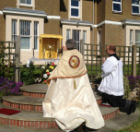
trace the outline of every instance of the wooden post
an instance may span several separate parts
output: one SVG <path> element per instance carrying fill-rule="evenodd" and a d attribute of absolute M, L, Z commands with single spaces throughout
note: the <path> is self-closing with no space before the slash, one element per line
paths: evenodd
<path fill-rule="evenodd" d="M 135 78 L 136 74 L 136 45 L 133 45 L 132 48 L 132 74 Z"/>
<path fill-rule="evenodd" d="M 15 81 L 18 82 L 20 81 L 20 38 L 18 35 L 17 38 L 15 48 Z"/>

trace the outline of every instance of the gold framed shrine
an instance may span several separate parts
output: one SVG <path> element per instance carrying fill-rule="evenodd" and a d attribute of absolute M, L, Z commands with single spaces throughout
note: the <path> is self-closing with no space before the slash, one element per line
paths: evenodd
<path fill-rule="evenodd" d="M 60 35 L 46 34 L 42 34 L 41 36 L 40 34 L 39 43 L 39 58 L 42 59 L 55 59 L 59 58 L 58 51 L 58 50 L 62 48 L 62 36 Z"/>

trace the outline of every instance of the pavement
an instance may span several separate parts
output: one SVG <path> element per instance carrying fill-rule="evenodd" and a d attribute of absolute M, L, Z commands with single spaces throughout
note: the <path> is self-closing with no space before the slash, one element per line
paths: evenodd
<path fill-rule="evenodd" d="M 124 128 L 126 128 L 130 126 L 136 121 L 140 118 L 140 110 L 138 109 L 136 109 L 135 113 L 133 113 L 129 115 L 128 115 L 124 113 L 120 112 L 120 114 L 119 114 L 114 118 L 110 120 L 107 120 L 105 123 L 105 127 L 97 131 L 98 132 L 114 132 L 114 130 L 120 130 Z"/>
<path fill-rule="evenodd" d="M 123 128 L 125 128 L 129 126 L 134 122 L 140 117 L 140 110 L 137 109 L 135 112 L 130 115 L 128 115 L 124 113 L 120 112 L 120 114 L 119 114 L 114 118 L 110 120 L 105 121 L 105 127 L 101 129 L 95 131 L 91 130 L 93 131 L 90 130 L 89 132 L 113 132 L 115 130 L 119 130 Z M 10 127 L 2 125 L 0 125 L 0 132 L 63 132 L 62 130 L 54 129 L 39 129 L 31 128 L 33 129 L 26 128 Z"/>

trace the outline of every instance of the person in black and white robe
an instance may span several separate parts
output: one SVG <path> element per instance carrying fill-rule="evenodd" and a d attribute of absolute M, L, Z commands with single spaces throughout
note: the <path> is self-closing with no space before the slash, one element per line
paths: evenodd
<path fill-rule="evenodd" d="M 119 107 L 121 111 L 126 112 L 128 114 L 129 114 L 135 111 L 136 106 L 135 101 L 130 101 L 123 98 L 124 94 L 123 74 L 123 64 L 119 57 L 116 54 L 116 47 L 111 45 L 108 45 L 106 51 L 109 56 L 104 62 L 102 65 L 102 79 L 101 83 L 98 88 L 98 91 L 101 93 L 102 97 L 102 103 L 106 105 L 106 103 L 107 103 L 113 107 Z"/>

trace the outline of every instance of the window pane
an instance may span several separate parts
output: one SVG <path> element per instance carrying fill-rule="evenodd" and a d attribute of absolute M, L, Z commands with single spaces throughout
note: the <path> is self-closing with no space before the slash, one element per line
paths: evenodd
<path fill-rule="evenodd" d="M 83 31 L 83 42 L 86 43 L 87 33 L 86 31 Z"/>
<path fill-rule="evenodd" d="M 12 20 L 12 34 L 16 34 L 16 20 Z"/>
<path fill-rule="evenodd" d="M 79 10 L 77 9 L 73 9 L 72 7 L 71 12 L 71 16 L 79 16 Z"/>
<path fill-rule="evenodd" d="M 67 29 L 66 32 L 66 40 L 70 39 L 70 29 Z"/>
<path fill-rule="evenodd" d="M 121 2 L 121 0 L 112 0 L 116 2 Z"/>
<path fill-rule="evenodd" d="M 28 21 L 20 21 L 20 35 L 30 35 L 30 22 Z"/>
<path fill-rule="evenodd" d="M 139 13 L 139 7 L 135 6 L 132 6 L 132 12 L 135 13 Z"/>
<path fill-rule="evenodd" d="M 31 4 L 31 0 L 27 0 L 27 4 Z"/>
<path fill-rule="evenodd" d="M 30 21 L 21 20 L 20 23 L 20 28 L 21 42 L 21 48 L 24 49 L 29 49 L 30 47 Z"/>
<path fill-rule="evenodd" d="M 113 4 L 113 10 L 116 11 L 121 11 L 121 7 L 120 4 Z"/>
<path fill-rule="evenodd" d="M 20 3 L 25 3 L 25 0 L 20 0 Z"/>
<path fill-rule="evenodd" d="M 38 37 L 36 36 L 34 36 L 34 49 L 37 49 L 38 47 Z"/>
<path fill-rule="evenodd" d="M 25 4 L 31 4 L 31 0 L 20 0 L 20 3 Z"/>
<path fill-rule="evenodd" d="M 38 22 L 34 22 L 34 35 L 38 35 Z"/>
<path fill-rule="evenodd" d="M 79 0 L 71 0 L 71 5 L 74 6 L 79 6 Z"/>
<path fill-rule="evenodd" d="M 17 23 L 16 20 L 12 20 L 12 41 L 16 41 L 16 27 Z"/>
<path fill-rule="evenodd" d="M 38 47 L 38 22 L 34 22 L 34 49 L 37 49 Z"/>
<path fill-rule="evenodd" d="M 30 38 L 28 37 L 21 37 L 21 49 L 29 49 L 30 47 Z"/>
<path fill-rule="evenodd" d="M 76 49 L 80 50 L 79 49 L 80 34 L 80 31 L 78 30 L 73 30 L 72 33 L 72 39 L 75 40 L 76 44 Z"/>
<path fill-rule="evenodd" d="M 132 4 L 139 4 L 139 0 L 132 0 Z"/>
<path fill-rule="evenodd" d="M 130 46 L 132 46 L 133 42 L 133 30 L 130 30 Z"/>
<path fill-rule="evenodd" d="M 136 45 L 140 46 L 140 30 L 136 30 Z"/>

